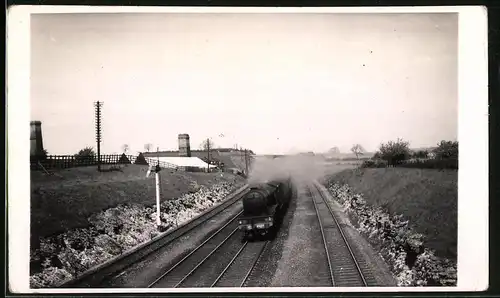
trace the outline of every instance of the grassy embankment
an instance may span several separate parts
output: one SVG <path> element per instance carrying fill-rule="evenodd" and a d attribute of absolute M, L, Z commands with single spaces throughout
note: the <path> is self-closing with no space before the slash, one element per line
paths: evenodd
<path fill-rule="evenodd" d="M 67 169 L 56 172 L 55 176 L 50 176 L 37 172 L 31 172 L 31 245 L 38 246 L 38 238 L 64 232 L 77 227 L 85 227 L 89 225 L 88 219 L 91 215 L 106 209 L 122 204 L 133 203 L 147 206 L 155 204 L 155 179 L 153 174 L 146 178 L 147 166 L 133 165 L 123 166 L 122 172 L 107 172 L 101 173 L 97 172 L 95 167 L 87 167 Z M 200 173 L 178 172 L 163 170 L 161 174 L 162 199 L 167 200 L 179 197 L 186 193 L 194 191 L 200 186 L 210 186 L 220 182 L 243 183 L 242 178 L 228 173 Z"/>
<path fill-rule="evenodd" d="M 331 176 L 329 180 L 348 184 L 356 193 L 360 193 L 369 205 L 376 207 L 381 207 L 392 215 L 401 214 L 408 220 L 411 228 L 425 236 L 425 246 L 435 251 L 437 256 L 456 260 L 457 246 L 457 210 L 458 190 L 457 186 L 458 170 L 411 169 L 407 168 L 365 168 L 367 169 L 345 170 Z"/>
<path fill-rule="evenodd" d="M 47 176 L 37 172 L 32 172 L 31 223 L 30 286 L 36 288 L 53 287 L 78 276 L 87 270 L 125 251 L 158 235 L 155 223 L 156 209 L 151 206 L 155 203 L 155 183 L 154 174 L 146 179 L 147 166 L 130 165 L 123 167 L 122 172 L 98 173 L 94 167 L 69 169 L 60 171 L 54 176 Z M 226 173 L 190 173 L 165 170 L 161 172 L 162 188 L 161 218 L 165 229 L 170 229 L 200 213 L 221 200 L 232 191 L 245 183 L 241 177 Z"/>

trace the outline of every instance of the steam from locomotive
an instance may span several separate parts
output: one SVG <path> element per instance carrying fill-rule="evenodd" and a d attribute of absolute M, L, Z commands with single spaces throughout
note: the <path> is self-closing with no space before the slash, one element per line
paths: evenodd
<path fill-rule="evenodd" d="M 325 175 L 326 169 L 320 157 L 310 156 L 303 156 L 297 155 L 295 156 L 288 156 L 280 158 L 272 158 L 260 157 L 255 160 L 250 171 L 248 181 L 249 185 L 256 185 L 270 181 L 286 179 L 290 177 L 295 180 L 312 179 L 320 179 Z"/>

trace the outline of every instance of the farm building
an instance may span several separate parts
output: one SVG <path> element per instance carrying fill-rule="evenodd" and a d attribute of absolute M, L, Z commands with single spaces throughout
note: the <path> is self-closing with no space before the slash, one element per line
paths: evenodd
<path fill-rule="evenodd" d="M 188 134 L 183 133 L 178 135 L 178 144 L 179 150 L 175 150 L 151 152 L 142 152 L 141 154 L 148 160 L 152 159 L 154 160 L 158 158 L 166 163 L 170 163 L 172 168 L 184 169 L 189 168 L 192 163 L 197 165 L 191 169 L 195 170 L 200 168 L 207 170 L 207 162 L 210 162 L 211 166 L 210 168 L 215 168 L 217 167 L 224 171 L 231 169 L 229 168 L 237 169 L 241 172 L 246 168 L 244 156 L 244 152 L 240 150 L 229 148 L 215 148 L 207 152 L 207 150 L 191 150 L 190 142 L 190 138 Z M 249 150 L 250 155 L 254 153 Z M 201 166 L 201 162 L 203 162 L 203 166 Z"/>
<path fill-rule="evenodd" d="M 182 157 L 178 156 L 174 157 L 169 157 L 147 158 L 149 163 L 154 165 L 158 159 L 160 163 L 169 165 L 174 168 L 181 170 L 190 171 L 207 171 L 207 168 L 214 169 L 218 167 L 214 165 L 210 165 L 204 161 L 197 157 Z"/>

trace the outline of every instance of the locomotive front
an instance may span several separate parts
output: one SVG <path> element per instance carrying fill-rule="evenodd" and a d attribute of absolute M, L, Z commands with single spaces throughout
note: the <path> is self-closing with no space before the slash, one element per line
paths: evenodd
<path fill-rule="evenodd" d="M 267 234 L 274 224 L 274 215 L 276 207 L 275 193 L 276 187 L 268 184 L 264 184 L 257 187 L 252 187 L 250 191 L 243 197 L 243 213 L 239 220 L 239 229 L 243 231 L 245 238 L 250 234 L 254 235 L 258 234 L 263 235 Z"/>

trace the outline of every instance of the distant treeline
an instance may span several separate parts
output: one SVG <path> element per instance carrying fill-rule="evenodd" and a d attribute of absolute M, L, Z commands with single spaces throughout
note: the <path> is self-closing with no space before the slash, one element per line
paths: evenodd
<path fill-rule="evenodd" d="M 386 144 L 382 144 L 379 149 L 372 158 L 364 161 L 360 167 L 365 168 L 402 167 L 409 168 L 447 169 L 458 169 L 458 141 L 441 141 L 438 146 L 430 150 L 418 150 L 414 151 L 409 149 L 409 142 L 399 139 L 396 141 L 390 141 Z"/>

